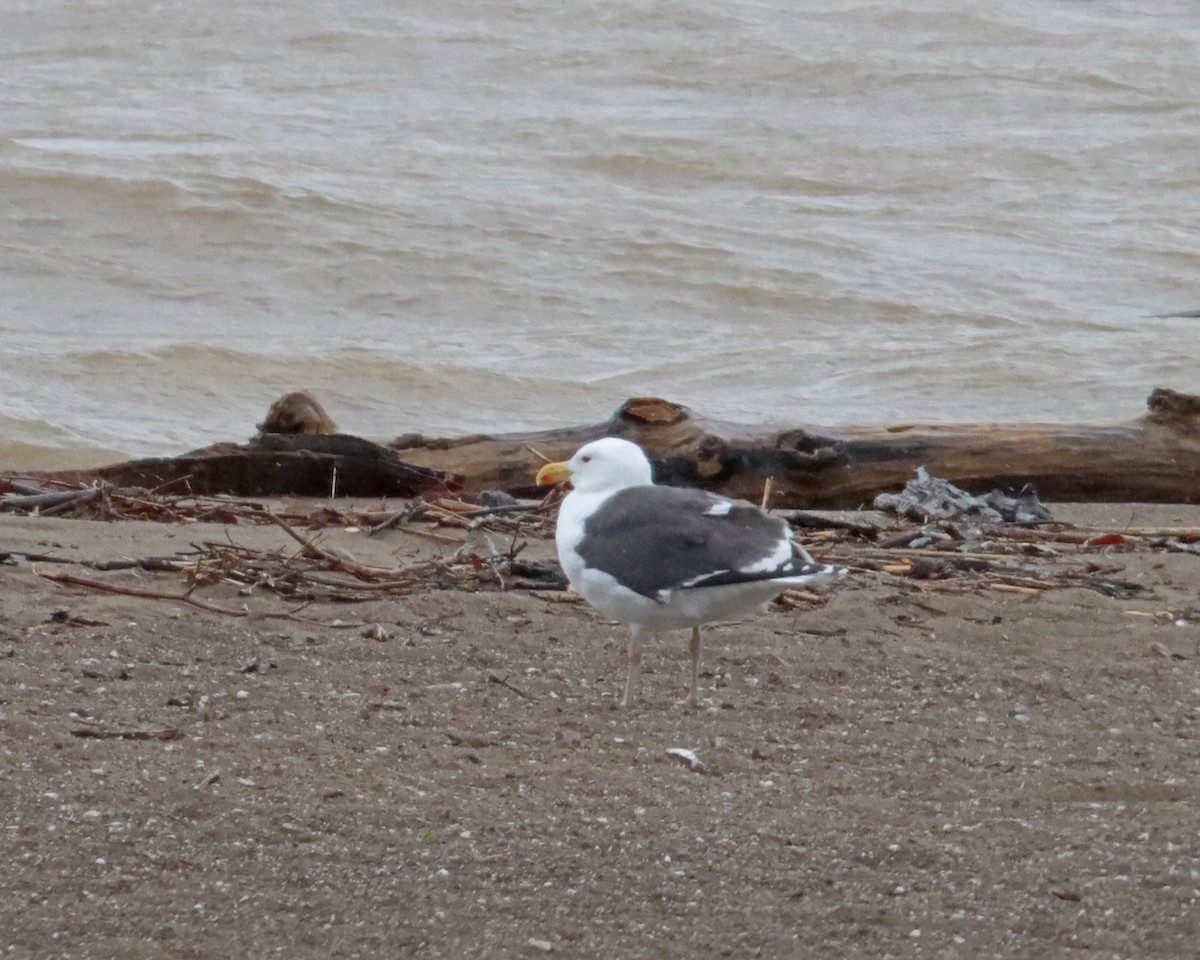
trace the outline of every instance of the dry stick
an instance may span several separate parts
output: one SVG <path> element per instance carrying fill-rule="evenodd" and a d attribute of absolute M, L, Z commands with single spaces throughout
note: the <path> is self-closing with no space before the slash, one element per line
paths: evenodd
<path fill-rule="evenodd" d="M 816 514 L 804 511 L 794 511 L 783 515 L 790 525 L 821 531 L 837 531 L 875 538 L 885 531 L 882 526 L 820 516 Z"/>
<path fill-rule="evenodd" d="M 19 509 L 34 509 L 69 504 L 82 500 L 94 498 L 99 493 L 99 488 L 90 488 L 82 490 L 74 490 L 24 495 L 15 495 L 11 494 L 0 498 L 0 506 Z"/>
<path fill-rule="evenodd" d="M 1096 531 L 1085 531 L 1075 527 L 1059 530 L 1043 530 L 1025 527 L 1013 528 L 990 525 L 984 525 L 979 528 L 981 534 L 990 539 L 1001 539 L 1021 543 L 1040 543 L 1045 542 L 1076 545 L 1081 544 L 1091 537 L 1098 535 Z"/>
<path fill-rule="evenodd" d="M 27 562 L 35 563 L 40 562 L 63 564 L 90 566 L 89 562 L 73 558 L 61 557 L 50 554 L 29 553 L 19 550 L 6 550 L 2 552 L 9 556 L 23 556 Z"/>
<path fill-rule="evenodd" d="M 384 592 L 397 589 L 408 588 L 419 585 L 420 581 L 417 577 L 400 580 L 365 582 L 358 580 L 348 582 L 331 580 L 312 574 L 305 574 L 301 582 L 311 583 L 352 592 Z M 428 572 L 433 572 L 432 566 Z"/>
<path fill-rule="evenodd" d="M 13 488 L 16 494 L 27 496 L 37 496 L 46 493 L 45 488 L 32 482 L 23 482 L 18 478 L 16 478 L 11 475 L 0 475 L 0 482 L 6 483 Z"/>
<path fill-rule="evenodd" d="M 1050 584 L 1046 584 L 1038 588 L 1024 586 L 1020 586 L 999 582 L 991 582 L 983 584 L 985 587 L 996 591 L 1021 595 L 1032 596 L 1039 595 L 1047 588 L 1054 586 Z"/>
<path fill-rule="evenodd" d="M 85 587 L 103 592 L 148 599 L 163 600 L 191 605 L 210 612 L 241 618 L 281 619 L 307 623 L 322 623 L 322 621 L 299 617 L 289 613 L 274 613 L 268 612 L 252 614 L 249 610 L 239 610 L 227 608 L 191 597 L 191 591 L 181 594 L 169 594 L 160 592 L 124 587 L 66 574 L 37 571 L 38 576 L 54 582 Z"/>
<path fill-rule="evenodd" d="M 48 477 L 35 477 L 13 474 L 2 474 L 0 479 L 12 483 L 27 483 L 35 486 L 39 489 L 30 492 L 43 492 L 49 487 L 55 487 L 59 489 L 75 491 L 81 489 L 79 483 Z"/>
<path fill-rule="evenodd" d="M 462 541 L 456 538 L 418 529 L 410 526 L 397 527 L 398 532 L 430 540 L 440 544 L 449 545 L 461 545 Z"/>
<path fill-rule="evenodd" d="M 143 557 L 143 558 L 103 561 L 87 564 L 93 569 L 104 572 L 135 569 L 141 569 L 152 572 L 177 572 L 188 569 L 188 562 L 177 557 Z"/>
<path fill-rule="evenodd" d="M 185 734 L 178 728 L 168 728 L 156 731 L 140 730 L 127 730 L 117 731 L 88 728 L 80 728 L 69 731 L 71 735 L 79 738 L 100 739 L 117 739 L 145 741 L 150 740 L 170 741 L 184 738 Z"/>
<path fill-rule="evenodd" d="M 147 507 L 152 509 L 169 512 L 174 517 L 176 512 L 165 502 L 161 501 L 155 501 L 144 499 L 144 497 L 149 495 L 149 492 L 141 492 L 140 496 L 115 492 L 110 495 L 112 499 L 116 499 L 126 506 L 133 505 Z"/>
<path fill-rule="evenodd" d="M 430 503 L 433 507 L 462 515 L 472 516 L 487 509 L 481 505 L 450 497 L 440 497 Z"/>
<path fill-rule="evenodd" d="M 1116 533 L 1131 538 L 1142 538 L 1189 537 L 1200 538 L 1200 528 L 1192 527 L 1165 527 L 1159 528 L 1147 527 L 1145 528 L 1129 528 L 1118 531 L 1093 531 L 1088 535 L 1092 537 L 1103 535 L 1107 532 Z"/>
<path fill-rule="evenodd" d="M 568 494 L 564 484 L 559 483 L 550 489 L 540 503 L 535 509 L 535 512 L 546 515 L 548 517 L 554 516 L 557 512 L 562 500 Z"/>
<path fill-rule="evenodd" d="M 367 536 L 374 536 L 394 526 L 402 520 L 410 520 L 416 511 L 411 504 L 406 507 L 391 513 L 381 522 L 369 527 L 367 531 Z"/>
<path fill-rule="evenodd" d="M 190 473 L 167 481 L 145 491 L 145 495 L 155 495 L 168 488 L 177 484 L 187 484 L 195 475 Z"/>
<path fill-rule="evenodd" d="M 545 523 L 547 519 L 536 512 L 542 505 L 511 504 L 484 508 L 472 514 L 468 525 L 468 529 L 474 530 L 494 519 L 509 519 L 501 515 L 512 514 L 522 514 L 514 519 L 519 526 L 522 522 L 538 525 Z"/>
<path fill-rule="evenodd" d="M 506 678 L 502 678 L 492 673 L 488 678 L 489 682 L 503 687 L 528 700 L 536 700 L 537 698 L 533 695 L 512 685 Z"/>
<path fill-rule="evenodd" d="M 1007 584 L 1011 586 L 1025 587 L 1039 590 L 1065 588 L 1080 585 L 1072 580 L 1042 580 L 1032 577 L 1025 577 L 988 571 L 987 576 L 988 582 Z M 1071 574 L 1065 574 L 1069 578 Z"/>
<path fill-rule="evenodd" d="M 955 560 L 1011 561 L 1020 554 L 1009 554 L 974 552 L 962 552 L 951 550 L 938 550 L 919 548 L 872 548 L 868 549 L 856 549 L 852 551 L 856 558 L 889 561 L 910 557 Z"/>
<path fill-rule="evenodd" d="M 434 504 L 426 504 L 421 512 L 424 514 L 430 514 L 440 523 L 453 527 L 460 528 L 466 528 L 470 522 L 463 515 Z"/>
<path fill-rule="evenodd" d="M 407 567 L 389 568 L 368 566 L 342 558 L 318 546 L 300 535 L 275 514 L 268 514 L 274 522 L 280 526 L 303 547 L 303 552 L 327 561 L 336 567 L 370 584 L 380 584 L 384 589 L 410 585 L 411 581 L 402 579 L 431 573 L 443 564 L 439 561 L 424 561 Z M 451 541 L 459 545 L 461 551 L 466 545 L 455 541 Z"/>
<path fill-rule="evenodd" d="M 471 514 L 472 519 L 481 518 L 485 516 L 510 513 L 519 513 L 523 512 L 534 513 L 539 509 L 541 503 L 520 503 L 516 504 L 506 504 L 489 507 L 483 507 Z"/>
<path fill-rule="evenodd" d="M 339 556 L 318 546 L 298 533 L 280 517 L 272 512 L 266 515 L 300 544 L 308 555 L 320 558 L 365 580 L 375 580 L 381 577 L 394 577 L 398 574 L 402 574 L 406 571 L 390 568 L 371 567 Z"/>
<path fill-rule="evenodd" d="M 196 509 L 213 509 L 225 507 L 232 508 L 244 508 L 253 516 L 264 515 L 268 512 L 265 506 L 261 501 L 221 495 L 202 495 L 189 493 L 176 496 L 172 500 L 175 505 L 179 506 L 190 500 Z"/>
<path fill-rule="evenodd" d="M 578 594 L 573 593 L 569 593 L 563 590 L 545 589 L 533 589 L 528 591 L 528 595 L 546 602 L 553 603 L 582 604 L 586 602 L 583 597 Z"/>

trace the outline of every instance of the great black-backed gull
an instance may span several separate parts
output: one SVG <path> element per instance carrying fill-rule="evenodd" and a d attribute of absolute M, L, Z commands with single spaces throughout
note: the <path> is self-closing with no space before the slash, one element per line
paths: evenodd
<path fill-rule="evenodd" d="M 832 580 L 845 571 L 817 563 L 800 545 L 793 543 L 787 523 L 753 506 L 699 490 L 654 486 L 650 462 L 638 445 L 614 437 L 587 443 L 569 461 L 546 464 L 537 474 L 538 485 L 570 481 L 573 487 L 561 505 L 555 534 L 560 563 L 573 588 L 603 614 L 630 626 L 629 671 L 622 706 L 630 705 L 637 700 L 643 638 L 660 630 L 691 627 L 691 685 L 684 703 L 697 707 L 700 626 L 707 622 L 745 617 L 790 587 Z"/>

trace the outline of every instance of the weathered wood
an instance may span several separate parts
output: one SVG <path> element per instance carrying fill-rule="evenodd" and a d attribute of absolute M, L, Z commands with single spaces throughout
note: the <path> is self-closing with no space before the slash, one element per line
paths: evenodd
<path fill-rule="evenodd" d="M 338 433 L 337 425 L 329 416 L 319 402 L 308 390 L 286 393 L 272 404 L 262 422 L 256 425 L 260 435 L 273 434 L 289 434 L 334 435 Z"/>
<path fill-rule="evenodd" d="M 406 496 L 503 490 L 518 496 L 538 496 L 532 477 L 546 459 L 566 459 L 583 443 L 602 436 L 621 436 L 641 444 L 653 458 L 659 482 L 696 486 L 758 502 L 770 477 L 772 508 L 852 508 L 870 504 L 878 493 L 900 490 L 919 466 L 975 494 L 997 488 L 1015 493 L 1030 482 L 1046 500 L 1200 503 L 1200 397 L 1157 388 L 1150 396 L 1148 413 L 1124 425 L 1017 424 L 927 425 L 768 428 L 708 420 L 673 402 L 652 398 L 629 399 L 607 422 L 561 429 L 449 439 L 404 435 L 387 447 L 346 435 L 264 435 L 249 445 L 221 445 L 175 458 L 135 461 L 95 470 L 36 474 L 45 479 L 152 487 L 173 483 L 172 492 L 229 493 L 246 496 L 330 494 L 335 466 L 338 492 L 350 496 Z"/>
<path fill-rule="evenodd" d="M 445 478 L 435 470 L 405 462 L 395 450 L 360 438 L 342 434 L 317 435 L 299 434 L 266 434 L 247 444 L 220 444 L 176 457 L 141 459 L 90 470 L 26 473 L 22 476 L 71 483 L 106 482 L 118 487 L 163 488 L 173 493 L 208 495 L 223 493 L 244 496 L 328 496 L 335 490 L 339 495 L 412 497 L 446 492 Z"/>
<path fill-rule="evenodd" d="M 564 459 L 583 443 L 602 436 L 620 436 L 638 443 L 652 456 L 659 482 L 697 486 L 757 502 L 767 478 L 772 478 L 771 507 L 852 508 L 869 504 L 878 493 L 899 490 L 922 464 L 933 474 L 977 494 L 996 488 L 1016 492 L 1029 482 L 1048 500 L 1120 502 L 1200 502 L 1200 398 L 1158 388 L 1150 396 L 1146 415 L 1122 425 L 992 424 L 765 428 L 708 420 L 677 404 L 654 398 L 631 399 L 604 423 L 546 432 L 472 437 L 454 441 L 401 437 L 396 442 L 406 460 L 453 475 L 467 492 L 497 487 L 518 495 L 535 495 L 531 478 L 545 458 Z"/>

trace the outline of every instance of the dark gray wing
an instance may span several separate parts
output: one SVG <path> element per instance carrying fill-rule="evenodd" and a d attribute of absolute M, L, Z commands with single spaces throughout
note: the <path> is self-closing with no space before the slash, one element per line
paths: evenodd
<path fill-rule="evenodd" d="M 764 580 L 806 572 L 806 565 L 791 558 L 772 570 L 748 570 L 772 554 L 789 534 L 785 522 L 754 507 L 696 490 L 654 486 L 636 486 L 615 493 L 587 519 L 578 551 L 587 566 L 610 574 L 625 587 L 655 600 L 661 591 Z"/>

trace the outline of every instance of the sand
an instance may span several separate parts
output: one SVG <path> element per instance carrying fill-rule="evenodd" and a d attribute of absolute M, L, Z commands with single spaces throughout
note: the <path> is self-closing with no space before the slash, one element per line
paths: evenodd
<path fill-rule="evenodd" d="M 1066 957 L 1195 958 L 1200 941 L 1199 558 L 1193 554 L 1107 550 L 1095 560 L 1144 590 L 1124 600 L 1081 587 L 1029 595 L 983 590 L 960 593 L 870 572 L 847 579 L 819 609 L 783 611 L 707 631 L 701 711 L 675 707 L 687 679 L 686 635 L 664 636 L 647 649 L 643 704 L 621 712 L 625 632 L 581 606 L 527 593 L 427 591 L 407 598 L 309 609 L 312 617 L 376 625 L 372 630 L 210 614 L 190 607 L 51 584 L 33 571 L 66 567 L 23 562 L 0 567 L 0 956 L 17 958 L 414 957 Z M 278 528 L 71 521 L 0 515 L 0 551 L 34 551 L 95 560 L 173 552 L 203 539 L 284 546 Z M 1107 525 L 1200 524 L 1194 507 L 1056 507 L 1056 515 Z M 369 541 L 360 532 L 329 535 L 361 560 L 391 564 L 439 549 L 425 539 L 397 531 Z M 260 612 L 285 609 L 279 599 L 220 584 L 196 595 Z M 94 573 L 113 584 L 180 590 L 178 573 Z M 693 749 L 705 766 L 692 770 L 671 749 Z M 532 541 L 529 556 L 550 557 L 550 543 Z"/>

